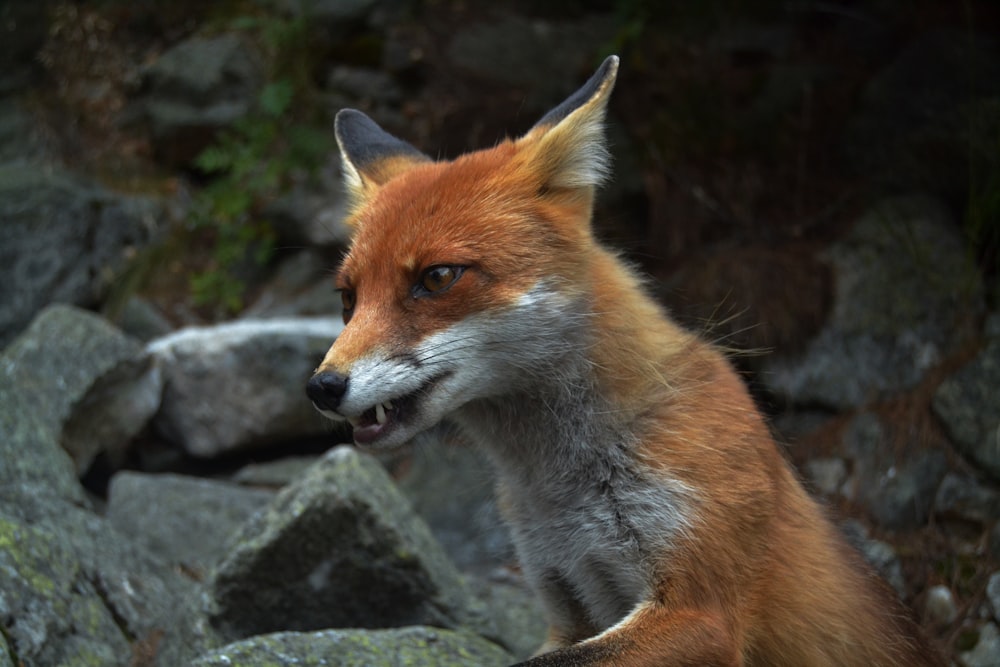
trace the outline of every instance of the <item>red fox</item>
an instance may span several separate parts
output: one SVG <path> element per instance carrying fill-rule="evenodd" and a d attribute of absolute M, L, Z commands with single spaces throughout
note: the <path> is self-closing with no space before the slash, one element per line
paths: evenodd
<path fill-rule="evenodd" d="M 372 448 L 396 447 L 443 420 L 455 423 L 486 453 L 496 470 L 501 509 L 510 526 L 525 577 L 543 601 L 550 625 L 546 642 L 526 665 L 791 665 L 940 665 L 944 663 L 892 592 L 847 544 L 798 482 L 736 372 L 721 352 L 675 324 L 645 291 L 638 275 L 593 236 L 591 221 L 595 190 L 610 170 L 602 125 L 620 61 L 611 56 L 580 89 L 546 115 L 524 136 L 447 161 L 434 161 L 355 110 L 341 110 L 334 125 L 352 206 L 347 221 L 353 231 L 352 245 L 336 275 L 346 326 L 309 382 L 306 392 L 323 415 L 351 422 L 356 445 Z"/>

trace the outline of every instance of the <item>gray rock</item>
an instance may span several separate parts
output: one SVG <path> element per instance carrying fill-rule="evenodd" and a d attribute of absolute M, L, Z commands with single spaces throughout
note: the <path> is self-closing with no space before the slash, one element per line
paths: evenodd
<path fill-rule="evenodd" d="M 986 592 L 994 618 L 1000 619 L 1000 572 L 994 572 L 990 577 L 987 584 Z"/>
<path fill-rule="evenodd" d="M 256 299 L 241 315 L 246 319 L 267 319 L 281 317 L 324 316 L 329 317 L 340 317 L 342 310 L 341 298 L 334 287 L 332 276 L 334 262 L 314 252 L 304 251 L 283 260 L 274 275 L 266 282 Z"/>
<path fill-rule="evenodd" d="M 548 625 L 546 616 L 539 600 L 533 593 L 521 585 L 508 584 L 472 577 L 468 580 L 473 592 L 485 608 L 489 609 L 497 628 L 498 643 L 507 648 L 517 659 L 527 659 L 541 646 L 546 638 Z"/>
<path fill-rule="evenodd" d="M 479 452 L 472 447 L 446 444 L 439 439 L 428 439 L 415 448 L 411 466 L 399 479 L 400 490 L 408 497 L 414 509 L 425 521 L 452 561 L 462 570 L 486 574 L 515 560 L 514 548 L 510 535 L 499 514 L 493 490 L 493 474 L 489 464 Z"/>
<path fill-rule="evenodd" d="M 78 664 L 125 665 L 129 642 L 117 625 L 111 612 L 102 604 L 99 592 L 86 576 L 78 576 L 79 560 L 72 550 L 65 547 L 61 536 L 15 520 L 0 513 L 0 567 L 5 573 L 3 591 L 0 595 L 0 614 L 4 620 L 4 634 L 9 635 L 20 660 L 38 664 Z"/>
<path fill-rule="evenodd" d="M 300 480 L 283 490 L 266 512 L 255 515 L 232 540 L 228 557 L 216 569 L 208 585 L 212 602 L 207 617 L 219 635 L 231 641 L 258 634 L 288 630 L 305 631 L 331 627 L 383 628 L 425 624 L 449 628 L 469 627 L 488 637 L 496 637 L 495 629 L 479 609 L 458 574 L 421 520 L 416 516 L 377 461 L 349 447 L 339 447 L 332 450 Z"/>
<path fill-rule="evenodd" d="M 162 407 L 152 423 L 162 435 L 194 456 L 213 457 L 242 448 L 288 439 L 329 435 L 330 423 L 317 413 L 304 393 L 305 384 L 344 325 L 338 318 L 290 318 L 271 320 L 245 320 L 213 326 L 184 329 L 149 344 L 148 350 L 162 365 L 165 381 Z"/>
<path fill-rule="evenodd" d="M 848 476 L 848 472 L 845 460 L 838 458 L 809 459 L 803 466 L 804 473 L 818 493 L 828 496 L 832 496 L 839 493 Z"/>
<path fill-rule="evenodd" d="M 266 506 L 275 497 L 272 491 L 250 489 L 226 482 L 168 474 L 152 475 L 125 471 L 117 473 L 111 480 L 105 517 L 119 532 L 132 538 L 172 565 L 179 565 L 195 572 L 207 572 L 226 555 L 229 538 L 255 512 Z"/>
<path fill-rule="evenodd" d="M 228 126 L 251 110 L 263 85 L 263 60 L 236 34 L 223 34 L 212 37 L 194 37 L 179 43 L 165 53 L 145 71 L 144 84 L 146 91 L 143 103 L 157 153 L 169 163 L 181 165 L 186 164 L 205 148 L 218 130 Z"/>
<path fill-rule="evenodd" d="M 36 121 L 15 99 L 0 99 L 0 163 L 27 162 L 40 161 L 51 156 L 51 152 Z"/>
<path fill-rule="evenodd" d="M 830 248 L 827 257 L 834 269 L 836 285 L 832 316 L 801 355 L 767 358 L 761 379 L 775 394 L 796 405 L 818 405 L 840 410 L 854 408 L 914 386 L 947 352 L 972 335 L 965 318 L 982 306 L 982 290 L 963 243 L 943 206 L 938 201 L 922 197 L 888 199 L 861 217 L 848 235 Z"/>
<path fill-rule="evenodd" d="M 892 545 L 882 541 L 871 538 L 866 527 L 856 520 L 850 519 L 841 523 L 841 528 L 849 543 L 853 545 L 862 555 L 865 559 L 902 598 L 906 593 L 905 580 L 903 576 L 901 563 L 898 555 Z"/>
<path fill-rule="evenodd" d="M 7 343 L 28 323 L 33 315 L 47 304 L 58 302 L 89 306 L 99 303 L 127 266 L 135 251 L 154 239 L 164 210 L 151 200 L 121 196 L 82 182 L 58 169 L 24 164 L 0 164 L 0 345 Z"/>
<path fill-rule="evenodd" d="M 957 617 L 958 612 L 953 593 L 947 586 L 937 585 L 928 589 L 925 601 L 925 617 L 933 623 L 944 625 L 952 624 Z"/>
<path fill-rule="evenodd" d="M 2 633 L 0 633 L 0 667 L 16 667 L 15 665 L 6 639 Z"/>
<path fill-rule="evenodd" d="M 1000 518 L 1000 492 L 986 486 L 972 478 L 959 473 L 950 472 L 943 479 L 935 497 L 934 508 L 935 514 L 946 517 L 954 517 L 982 523 L 990 523 Z"/>
<path fill-rule="evenodd" d="M 339 156 L 335 156 L 312 175 L 297 173 L 292 175 L 290 184 L 281 195 L 266 205 L 263 214 L 272 225 L 280 243 L 293 248 L 302 247 L 324 249 L 344 248 L 348 243 L 352 233 L 344 222 L 348 212 L 347 203 L 342 184 Z M 342 106 L 358 106 L 355 104 L 347 103 Z"/>
<path fill-rule="evenodd" d="M 852 474 L 844 487 L 847 497 L 862 504 L 881 526 L 892 529 L 913 528 L 924 524 L 932 508 L 934 493 L 947 470 L 947 459 L 944 451 L 926 446 L 910 447 L 907 443 L 897 444 L 893 442 L 893 435 L 874 413 L 861 413 L 850 421 L 843 435 L 843 451 L 852 461 Z"/>
<path fill-rule="evenodd" d="M 114 530 L 105 521 L 88 511 L 53 498 L 0 497 L 0 571 L 4 572 L 4 584 L 0 592 L 0 624 L 13 652 L 22 664 L 39 665 L 97 664 L 110 666 L 130 664 L 132 641 L 156 637 L 174 624 L 173 614 L 183 596 L 191 591 L 191 584 Z"/>
<path fill-rule="evenodd" d="M 172 332 L 174 328 L 159 309 L 149 301 L 132 295 L 125 303 L 119 317 L 114 321 L 125 333 L 141 341 L 146 342 L 165 336 Z"/>
<path fill-rule="evenodd" d="M 130 440 L 142 429 L 158 408 L 162 383 L 159 372 L 138 342 L 125 335 L 98 316 L 71 306 L 56 305 L 45 308 L 32 323 L 2 354 L 2 372 L 6 379 L 33 403 L 33 412 L 56 429 L 62 445 L 75 461 L 77 473 L 84 473 L 98 454 L 105 451 L 113 460 L 122 458 Z"/>
<path fill-rule="evenodd" d="M 510 665 L 513 657 L 497 646 L 469 632 L 417 626 L 399 629 L 377 630 L 330 630 L 308 633 L 288 632 L 259 636 L 231 644 L 202 656 L 190 664 L 194 667 L 263 667 L 278 664 L 292 664 L 304 667 L 353 667 L 359 665 L 372 665 L 404 667 L 425 667 Z"/>
<path fill-rule="evenodd" d="M 233 482 L 247 486 L 274 488 L 281 488 L 293 482 L 303 476 L 309 468 L 317 462 L 318 456 L 297 456 L 295 457 L 287 457 L 273 461 L 261 463 L 251 463 L 238 470 L 232 477 Z"/>
<path fill-rule="evenodd" d="M 960 655 L 960 663 L 965 667 L 996 667 L 1000 662 L 1000 633 L 995 623 L 986 623 L 979 630 L 979 638 L 976 645 L 971 651 L 965 652 Z"/>
<path fill-rule="evenodd" d="M 43 392 L 27 391 L 13 382 L 11 373 L 4 357 L 0 354 L 0 460 L 4 461 L 0 469 L 0 493 L 10 496 L 56 496 L 80 503 L 84 502 L 84 492 L 77 479 L 73 461 L 61 445 L 58 425 L 47 418 L 45 404 L 40 409 L 38 400 L 46 400 Z"/>
<path fill-rule="evenodd" d="M 895 590 L 899 596 L 906 596 L 906 586 L 899 557 L 892 545 L 882 541 L 867 539 L 862 546 L 862 554 L 866 559 Z"/>
<path fill-rule="evenodd" d="M 1000 480 L 1000 336 L 990 340 L 974 359 L 943 382 L 935 392 L 932 403 L 935 413 L 939 416 L 952 440 L 965 456 L 995 480 Z"/>

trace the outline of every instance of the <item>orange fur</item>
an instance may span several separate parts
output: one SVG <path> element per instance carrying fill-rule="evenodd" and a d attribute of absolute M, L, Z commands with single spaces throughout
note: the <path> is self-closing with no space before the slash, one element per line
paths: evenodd
<path fill-rule="evenodd" d="M 849 547 L 797 481 L 737 374 L 719 351 L 675 324 L 645 292 L 636 274 L 594 238 L 589 225 L 594 191 L 605 166 L 599 131 L 618 62 L 609 60 L 594 80 L 521 139 L 445 162 L 388 156 L 352 166 L 358 200 L 349 223 L 358 231 L 337 281 L 357 298 L 353 317 L 317 372 L 345 396 L 324 397 L 319 384 L 310 391 L 320 409 L 366 423 L 373 412 L 350 392 L 359 391 L 374 405 L 408 403 L 412 413 L 424 414 L 436 392 L 476 358 L 486 371 L 444 402 L 439 418 L 467 411 L 466 424 L 497 464 L 501 505 L 521 537 L 522 556 L 554 619 L 547 642 L 529 665 L 934 665 L 943 664 L 893 593 Z M 423 271 L 441 265 L 462 267 L 462 276 L 439 295 L 416 292 Z M 559 329 L 568 342 L 566 374 L 575 373 L 562 392 L 546 378 L 565 372 L 545 360 L 560 353 L 538 328 Z M 404 379 L 448 355 L 459 359 L 415 390 Z M 546 541 L 580 551 L 559 561 L 566 569 L 552 572 L 543 546 Z M 592 518 L 581 500 L 558 497 L 564 487 L 602 504 Z M 550 538 L 538 531 L 579 517 L 582 525 Z M 507 350 L 492 329 L 525 336 Z M 528 359 L 516 355 L 533 345 L 544 351 Z M 657 551 L 628 561 L 621 554 L 643 553 L 652 544 Z M 609 609 L 625 608 L 616 622 L 608 622 Z M 575 431 L 574 420 L 587 420 L 587 429 Z M 546 321 L 546 308 L 565 309 Z M 511 356 L 511 369 L 492 365 Z M 408 427 L 402 418 L 385 429 Z M 576 536 L 589 529 L 601 539 Z M 353 146 L 341 141 L 346 160 Z"/>

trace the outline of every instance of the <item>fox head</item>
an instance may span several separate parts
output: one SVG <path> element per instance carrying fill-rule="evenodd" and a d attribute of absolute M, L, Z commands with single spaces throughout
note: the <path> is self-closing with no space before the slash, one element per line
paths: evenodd
<path fill-rule="evenodd" d="M 471 402 L 492 399 L 536 386 L 573 350 L 585 344 L 582 319 L 590 289 L 588 268 L 595 245 L 590 228 L 595 187 L 607 176 L 610 161 L 602 133 L 606 107 L 617 74 L 618 58 L 612 55 L 580 89 L 548 113 L 524 136 L 448 161 L 434 161 L 409 144 L 388 134 L 360 111 L 342 110 L 335 125 L 351 207 L 347 223 L 353 231 L 351 246 L 335 278 L 343 300 L 345 327 L 306 387 L 310 399 L 325 416 L 352 421 L 356 443 L 376 447 L 396 447 Z"/>

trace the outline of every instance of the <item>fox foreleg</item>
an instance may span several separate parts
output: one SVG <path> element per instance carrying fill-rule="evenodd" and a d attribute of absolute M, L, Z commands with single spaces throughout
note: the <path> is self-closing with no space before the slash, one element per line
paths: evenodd
<path fill-rule="evenodd" d="M 701 610 L 674 610 L 655 603 L 645 603 L 616 625 L 594 637 L 532 658 L 514 667 L 679 667 L 683 666 L 720 667 L 742 667 L 743 661 L 736 639 L 729 623 L 719 614 Z"/>

